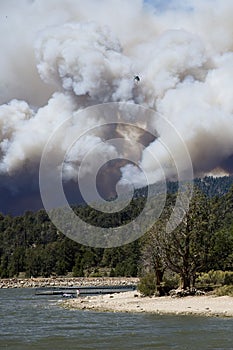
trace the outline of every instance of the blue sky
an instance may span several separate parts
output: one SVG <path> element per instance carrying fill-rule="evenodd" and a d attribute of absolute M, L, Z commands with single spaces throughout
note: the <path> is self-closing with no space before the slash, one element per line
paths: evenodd
<path fill-rule="evenodd" d="M 161 9 L 165 8 L 173 2 L 173 0 L 144 0 L 145 3 L 148 3 L 155 6 L 156 7 L 160 8 Z"/>
<path fill-rule="evenodd" d="M 162 10 L 164 10 L 168 8 L 172 9 L 179 8 L 187 9 L 191 10 L 192 6 L 190 6 L 190 1 L 188 0 L 144 0 L 144 2 L 153 6 L 157 9 Z"/>

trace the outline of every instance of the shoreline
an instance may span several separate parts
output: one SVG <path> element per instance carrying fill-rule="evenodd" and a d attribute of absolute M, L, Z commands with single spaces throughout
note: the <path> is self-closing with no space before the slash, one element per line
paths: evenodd
<path fill-rule="evenodd" d="M 59 305 L 65 308 L 70 309 L 88 310 L 104 312 L 148 313 L 162 315 L 162 314 L 185 315 L 191 315 L 225 317 L 233 317 L 233 297 L 227 296 L 218 296 L 212 295 L 179 297 L 173 298 L 169 296 L 159 297 L 142 297 L 139 291 L 131 291 L 127 292 L 93 296 L 79 297 L 75 299 L 59 300 Z M 49 278 L 14 278 L 0 279 L 0 289 L 27 288 L 61 287 L 101 286 L 137 285 L 139 278 L 113 277 L 51 277 Z"/>
<path fill-rule="evenodd" d="M 221 296 L 221 297 L 213 295 L 197 296 L 188 296 L 180 298 L 173 298 L 169 296 L 159 297 L 141 297 L 140 293 L 131 291 L 122 293 L 107 295 L 92 296 L 81 298 L 71 299 L 59 302 L 59 305 L 67 309 L 91 310 L 92 311 L 106 312 L 141 313 L 147 313 L 161 315 L 171 314 L 174 315 L 182 315 L 222 317 L 233 317 L 233 298 L 229 296 Z"/>
<path fill-rule="evenodd" d="M 105 286 L 110 285 L 108 286 L 129 285 L 137 285 L 139 281 L 139 278 L 123 277 L 49 277 L 47 278 L 12 278 L 0 279 L 0 289 L 17 288 L 32 288 L 55 287 L 64 287 L 97 286 Z"/>

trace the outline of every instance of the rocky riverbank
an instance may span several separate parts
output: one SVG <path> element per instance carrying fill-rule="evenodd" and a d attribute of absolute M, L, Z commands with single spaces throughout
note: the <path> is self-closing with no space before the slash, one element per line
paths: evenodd
<path fill-rule="evenodd" d="M 51 287 L 58 287 L 65 286 L 63 287 L 82 286 L 107 286 L 130 285 L 135 285 L 139 282 L 139 278 L 112 278 L 108 277 L 90 278 L 79 277 L 75 278 L 67 278 L 57 277 L 55 278 L 25 278 L 19 279 L 21 278 L 0 279 L 0 288 L 28 288 Z"/>

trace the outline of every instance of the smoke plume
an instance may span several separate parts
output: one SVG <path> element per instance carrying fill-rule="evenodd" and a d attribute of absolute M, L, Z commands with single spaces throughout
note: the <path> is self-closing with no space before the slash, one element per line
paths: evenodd
<path fill-rule="evenodd" d="M 11 0 L 0 3 L 1 56 L 0 61 L 0 191 L 1 197 L 0 210 L 15 212 L 40 207 L 38 183 L 38 168 L 43 150 L 49 138 L 61 124 L 70 118 L 53 152 L 54 157 L 69 148 L 63 170 L 65 181 L 77 181 L 77 174 L 83 157 L 90 149 L 97 148 L 87 166 L 82 168 L 82 177 L 90 176 L 96 158 L 101 157 L 105 160 L 131 157 L 138 161 L 146 173 L 151 184 L 161 179 L 161 173 L 151 162 L 150 153 L 155 154 L 167 178 L 175 178 L 174 168 L 168 155 L 161 146 L 160 140 L 167 132 L 150 118 L 144 120 L 139 117 L 136 121 L 138 133 L 127 127 L 114 127 L 101 132 L 86 132 L 96 127 L 104 117 L 88 113 L 88 107 L 111 102 L 127 102 L 149 108 L 158 116 L 168 120 L 184 141 L 190 154 L 195 176 L 203 176 L 210 173 L 232 174 L 233 144 L 233 2 L 229 0 L 190 0 L 181 5 L 179 1 L 171 1 L 163 8 L 149 1 L 145 3 L 141 0 L 85 0 Z M 127 180 L 137 187 L 145 185 L 140 172 L 134 164 L 119 160 L 103 167 L 106 171 L 99 182 L 100 192 L 112 195 L 111 174 L 114 182 Z M 121 134 L 125 139 L 144 140 L 143 144 L 146 149 L 132 147 L 119 153 L 114 146 L 101 141 Z M 70 148 L 69 138 L 74 135 L 85 135 Z M 177 148 L 172 135 L 168 135 L 170 149 Z M 157 137 L 141 132 L 145 126 Z M 122 121 L 130 124 L 132 116 L 124 116 Z M 185 174 L 185 166 L 180 158 L 181 168 Z"/>

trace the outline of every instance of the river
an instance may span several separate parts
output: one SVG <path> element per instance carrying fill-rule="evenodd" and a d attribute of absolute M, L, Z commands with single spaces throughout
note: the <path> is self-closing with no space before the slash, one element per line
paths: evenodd
<path fill-rule="evenodd" d="M 0 349 L 17 350 L 54 350 L 84 350 L 89 349 L 95 350 L 99 349 L 114 350 L 147 350 L 158 349 L 162 350 L 173 349 L 181 350 L 228 349 L 233 349 L 233 318 L 227 318 L 179 316 L 140 314 L 108 313 L 63 309 L 58 305 L 59 297 L 51 296 L 35 296 L 33 289 L 0 289 Z"/>

